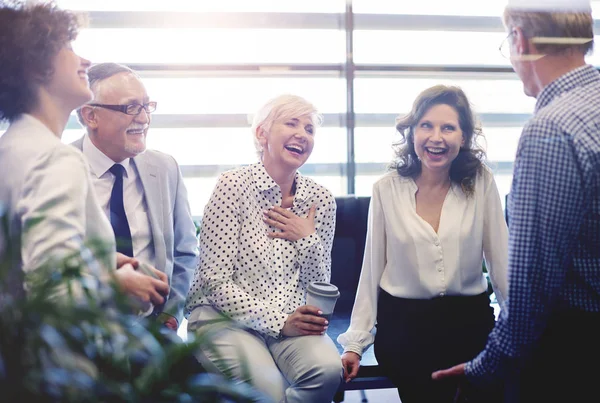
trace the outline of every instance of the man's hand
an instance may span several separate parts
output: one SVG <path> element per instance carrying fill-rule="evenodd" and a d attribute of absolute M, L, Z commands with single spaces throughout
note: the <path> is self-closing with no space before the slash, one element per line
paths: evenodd
<path fill-rule="evenodd" d="M 119 252 L 118 251 L 116 255 L 117 259 L 117 269 L 121 268 L 124 265 L 130 263 L 133 267 L 133 268 L 137 269 L 140 263 L 136 258 L 130 257 Z"/>
<path fill-rule="evenodd" d="M 163 312 L 158 315 L 157 320 L 162 323 L 165 327 L 169 328 L 170 330 L 177 331 L 178 327 L 178 323 L 175 317 L 172 316 Z"/>
<path fill-rule="evenodd" d="M 436 371 L 432 373 L 432 380 L 440 380 L 448 378 L 457 377 L 465 377 L 465 368 L 466 364 L 462 363 L 451 368 L 442 370 Z"/>
<path fill-rule="evenodd" d="M 124 292 L 137 298 L 145 303 L 150 302 L 155 305 L 161 305 L 164 301 L 164 295 L 168 295 L 169 287 L 165 274 L 153 268 L 158 278 L 154 278 L 148 275 L 136 271 L 131 264 L 127 263 L 122 266 L 115 274 L 116 278 L 118 284 Z"/>
<path fill-rule="evenodd" d="M 316 206 L 314 205 L 310 208 L 307 219 L 299 217 L 290 211 L 278 206 L 274 206 L 270 209 L 264 211 L 264 222 L 273 227 L 281 230 L 283 232 L 269 232 L 268 236 L 272 238 L 280 238 L 292 241 L 296 241 L 309 235 L 315 232 L 315 222 Z"/>
<path fill-rule="evenodd" d="M 360 365 L 360 356 L 356 353 L 348 351 L 343 353 L 341 357 L 342 362 L 344 371 L 344 378 L 345 382 L 349 382 L 357 376 Z"/>
<path fill-rule="evenodd" d="M 288 317 L 281 332 L 284 336 L 292 337 L 292 336 L 315 335 L 323 335 L 327 329 L 328 321 L 324 318 L 320 316 L 323 313 L 319 309 L 313 306 L 305 305 L 297 308 L 295 312 Z"/>

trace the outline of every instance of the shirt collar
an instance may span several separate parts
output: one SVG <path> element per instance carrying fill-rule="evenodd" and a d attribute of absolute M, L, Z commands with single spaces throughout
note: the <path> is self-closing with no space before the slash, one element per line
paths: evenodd
<path fill-rule="evenodd" d="M 270 176 L 266 170 L 262 162 L 251 165 L 251 170 L 257 189 L 262 192 L 272 189 L 279 186 Z M 296 191 L 294 197 L 295 200 L 301 200 L 303 201 L 307 199 L 309 195 L 305 177 L 298 172 L 296 172 L 295 182 L 296 184 Z"/>
<path fill-rule="evenodd" d="M 91 172 L 98 178 L 102 177 L 115 163 L 114 161 L 107 156 L 93 144 L 88 134 L 85 134 L 82 147 L 82 151 L 89 163 Z M 118 163 L 125 168 L 125 176 L 130 177 L 130 168 L 131 170 L 130 157 Z"/>
<path fill-rule="evenodd" d="M 592 82 L 600 80 L 600 76 L 597 70 L 592 65 L 585 65 L 570 71 L 553 81 L 544 88 L 538 96 L 535 108 L 535 113 L 552 102 L 557 97 L 578 87 L 584 86 Z"/>

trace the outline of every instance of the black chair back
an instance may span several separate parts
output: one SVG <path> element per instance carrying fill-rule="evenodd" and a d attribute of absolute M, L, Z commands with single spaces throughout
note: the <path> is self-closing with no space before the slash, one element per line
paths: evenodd
<path fill-rule="evenodd" d="M 362 265 L 367 228 L 368 213 L 370 197 L 345 196 L 336 198 L 337 208 L 335 233 L 332 254 L 332 275 L 331 282 L 339 288 L 341 294 L 335 309 L 337 313 L 350 312 L 354 302 Z"/>

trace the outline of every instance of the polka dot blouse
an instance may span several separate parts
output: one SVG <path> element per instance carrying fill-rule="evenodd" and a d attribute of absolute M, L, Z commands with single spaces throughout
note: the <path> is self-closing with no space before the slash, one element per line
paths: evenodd
<path fill-rule="evenodd" d="M 200 265 L 196 271 L 186 303 L 186 317 L 199 305 L 209 304 L 245 326 L 268 336 L 278 337 L 287 317 L 305 303 L 305 290 L 310 283 L 316 281 L 330 281 L 331 251 L 334 235 L 336 204 L 331 192 L 309 178 L 296 173 L 296 193 L 291 211 L 301 217 L 307 217 L 310 208 L 314 203 L 317 207 L 315 221 L 316 232 L 295 242 L 266 236 L 268 231 L 281 231 L 263 222 L 263 210 L 281 205 L 282 197 L 280 188 L 268 174 L 261 162 L 224 173 L 219 178 L 203 216 L 200 241 Z"/>

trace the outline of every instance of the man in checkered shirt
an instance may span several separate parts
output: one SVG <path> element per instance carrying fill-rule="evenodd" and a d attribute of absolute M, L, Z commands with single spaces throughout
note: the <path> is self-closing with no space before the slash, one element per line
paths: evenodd
<path fill-rule="evenodd" d="M 471 384 L 482 386 L 503 384 L 507 402 L 567 402 L 600 401 L 597 384 L 600 380 L 600 75 L 594 67 L 586 65 L 584 57 L 593 48 L 593 21 L 589 2 L 581 0 L 542 0 L 523 2 L 510 1 L 504 13 L 504 22 L 508 32 L 506 43 L 513 68 L 523 83 L 525 94 L 537 98 L 534 115 L 524 127 L 516 156 L 513 181 L 508 203 L 510 229 L 509 246 L 509 289 L 508 302 L 488 340 L 486 349 L 470 362 L 432 374 L 434 379 L 464 375 Z M 541 10 L 535 4 L 553 8 Z"/>

